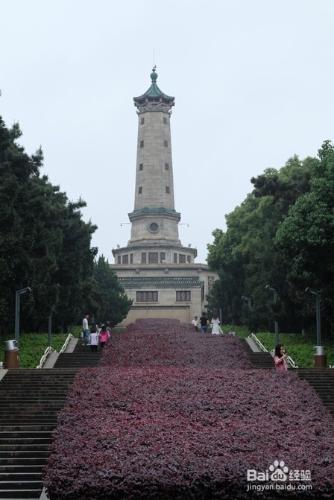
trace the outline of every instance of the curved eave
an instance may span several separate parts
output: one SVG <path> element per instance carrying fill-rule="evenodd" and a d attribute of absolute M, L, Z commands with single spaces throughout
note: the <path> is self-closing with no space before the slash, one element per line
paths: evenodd
<path fill-rule="evenodd" d="M 156 84 L 152 84 L 150 87 L 143 95 L 136 97 L 133 98 L 135 104 L 141 105 L 148 101 L 151 102 L 164 102 L 171 105 L 175 105 L 174 104 L 175 97 L 169 96 L 163 93 Z"/>

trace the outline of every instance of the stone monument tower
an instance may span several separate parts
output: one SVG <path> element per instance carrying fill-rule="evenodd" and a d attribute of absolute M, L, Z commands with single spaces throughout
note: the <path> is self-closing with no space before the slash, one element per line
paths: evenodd
<path fill-rule="evenodd" d="M 131 236 L 127 247 L 113 249 L 115 263 L 112 267 L 116 272 L 126 292 L 133 301 L 133 305 L 126 322 L 130 322 L 139 317 L 173 317 L 190 322 L 191 316 L 200 314 L 204 306 L 205 296 L 211 283 L 215 278 L 215 273 L 209 273 L 206 265 L 193 263 L 198 251 L 190 246 L 184 248 L 179 239 L 178 226 L 181 216 L 175 209 L 170 121 L 174 98 L 163 93 L 158 87 L 156 67 L 151 72 L 151 87 L 142 95 L 133 99 L 137 109 L 138 121 L 138 132 L 134 210 L 129 215 L 131 226 Z"/>

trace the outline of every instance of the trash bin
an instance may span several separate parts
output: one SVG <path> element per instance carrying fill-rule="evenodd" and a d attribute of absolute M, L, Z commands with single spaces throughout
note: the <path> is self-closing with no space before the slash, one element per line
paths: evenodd
<path fill-rule="evenodd" d="M 5 341 L 5 349 L 4 368 L 6 369 L 19 368 L 19 351 L 16 340 L 9 340 Z"/>
<path fill-rule="evenodd" d="M 325 352 L 324 346 L 315 346 L 316 352 L 316 353 L 314 356 L 314 367 L 320 368 L 325 367 L 326 367 L 327 363 L 327 360 Z"/>

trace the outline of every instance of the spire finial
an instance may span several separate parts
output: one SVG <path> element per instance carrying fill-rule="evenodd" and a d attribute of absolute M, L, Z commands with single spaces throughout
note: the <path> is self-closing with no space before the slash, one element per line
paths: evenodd
<path fill-rule="evenodd" d="M 150 76 L 151 78 L 152 83 L 156 83 L 157 77 L 158 79 L 158 74 L 156 72 L 156 65 L 154 65 L 152 69 L 152 72 Z"/>

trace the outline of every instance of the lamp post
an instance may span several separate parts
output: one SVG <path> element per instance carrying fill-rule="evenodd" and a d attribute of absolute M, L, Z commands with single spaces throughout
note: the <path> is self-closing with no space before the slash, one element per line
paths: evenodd
<path fill-rule="evenodd" d="M 276 345 L 278 345 L 280 342 L 278 326 L 278 322 L 276 318 L 274 320 L 275 338 Z M 274 300 L 274 305 L 276 305 L 278 300 L 278 295 L 277 290 L 269 285 L 267 285 L 266 284 L 265 289 L 269 290 L 273 292 Z"/>
<path fill-rule="evenodd" d="M 305 292 L 308 292 L 315 296 L 316 300 L 316 327 L 317 343 L 316 347 L 317 351 L 315 358 L 315 362 L 317 366 L 326 366 L 326 361 L 325 357 L 324 348 L 321 341 L 321 312 L 320 308 L 321 304 L 321 294 L 320 290 L 314 290 L 309 287 L 305 288 Z M 321 360 L 320 361 L 320 356 L 325 359 Z"/>
<path fill-rule="evenodd" d="M 32 292 L 32 289 L 29 287 L 25 287 L 25 288 L 17 290 L 15 296 L 15 339 L 17 342 L 17 344 L 19 344 L 20 332 L 20 298 L 23 294 Z"/>

